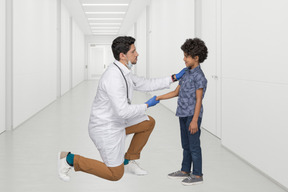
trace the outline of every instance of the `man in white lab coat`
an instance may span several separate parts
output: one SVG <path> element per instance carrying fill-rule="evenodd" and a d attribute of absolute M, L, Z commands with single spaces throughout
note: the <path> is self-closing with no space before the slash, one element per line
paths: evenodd
<path fill-rule="evenodd" d="M 133 90 L 142 91 L 146 92 L 169 88 L 171 83 L 180 79 L 186 70 L 184 69 L 177 74 L 165 78 L 151 79 L 146 79 L 135 75 L 130 72 L 132 66 L 136 64 L 138 55 L 134 44 L 135 39 L 131 37 L 123 36 L 115 39 L 112 45 L 112 49 L 115 60 L 107 69 L 100 78 L 96 95 L 92 106 L 89 124 L 89 133 L 90 137 L 99 151 L 102 158 L 103 162 L 91 159 L 65 152 L 58 153 L 58 173 L 60 178 L 65 181 L 69 181 L 70 177 L 68 175 L 69 170 L 74 166 L 75 171 L 81 171 L 92 174 L 105 179 L 115 181 L 119 180 L 124 175 L 124 170 L 133 174 L 140 175 L 145 175 L 148 173 L 140 167 L 135 160 L 140 158 L 140 154 L 148 139 L 155 125 L 155 120 L 151 117 L 146 115 L 146 109 L 157 104 L 156 95 L 143 104 L 131 104 Z M 127 134 L 134 134 L 128 150 L 125 155 L 125 139 Z"/>

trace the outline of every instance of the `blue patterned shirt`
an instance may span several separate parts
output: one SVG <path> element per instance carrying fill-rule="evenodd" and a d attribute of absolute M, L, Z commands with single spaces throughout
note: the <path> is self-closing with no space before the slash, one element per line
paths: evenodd
<path fill-rule="evenodd" d="M 193 116 L 195 111 L 196 99 L 196 90 L 203 88 L 203 93 L 202 100 L 204 97 L 207 85 L 207 80 L 199 64 L 196 68 L 189 70 L 187 70 L 183 76 L 179 81 L 180 89 L 178 97 L 178 104 L 176 114 L 176 116 L 182 117 Z M 202 104 L 199 116 L 200 117 L 202 118 L 203 112 L 203 106 Z"/>

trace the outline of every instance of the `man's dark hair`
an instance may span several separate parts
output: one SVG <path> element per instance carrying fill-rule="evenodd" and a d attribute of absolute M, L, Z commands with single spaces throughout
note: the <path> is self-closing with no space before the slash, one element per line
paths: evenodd
<path fill-rule="evenodd" d="M 202 40 L 198 38 L 193 38 L 195 39 L 187 39 L 183 45 L 182 44 L 181 48 L 183 51 L 185 53 L 189 55 L 193 58 L 195 58 L 195 56 L 198 56 L 199 58 L 199 63 L 201 63 L 207 58 L 208 50 L 205 44 Z"/>
<path fill-rule="evenodd" d="M 125 54 L 129 51 L 132 44 L 134 44 L 135 40 L 133 37 L 127 36 L 121 36 L 117 37 L 117 38 L 113 40 L 112 46 L 111 46 L 113 54 L 115 59 L 119 61 L 120 60 L 119 55 L 120 53 L 124 53 Z"/>

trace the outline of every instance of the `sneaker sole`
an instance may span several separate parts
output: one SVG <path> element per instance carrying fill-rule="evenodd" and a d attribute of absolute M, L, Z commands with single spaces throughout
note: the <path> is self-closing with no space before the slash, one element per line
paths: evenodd
<path fill-rule="evenodd" d="M 199 181 L 200 182 L 187 183 L 183 182 L 181 183 L 185 186 L 188 186 L 195 185 L 203 183 L 203 181 Z"/>
<path fill-rule="evenodd" d="M 179 177 L 181 176 L 176 177 L 170 176 L 166 176 L 170 179 L 184 179 L 188 177 L 190 176 L 183 176 Z"/>

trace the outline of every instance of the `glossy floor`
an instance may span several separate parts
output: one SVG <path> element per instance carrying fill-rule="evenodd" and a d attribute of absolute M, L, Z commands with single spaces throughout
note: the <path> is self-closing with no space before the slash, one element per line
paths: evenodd
<path fill-rule="evenodd" d="M 109 191 L 138 192 L 176 192 L 186 191 L 217 192 L 284 192 L 285 190 L 271 181 L 221 146 L 221 141 L 202 129 L 201 141 L 203 156 L 204 183 L 193 186 L 183 186 L 180 180 L 172 180 L 167 178 L 167 174 L 173 171 L 179 170 L 182 156 L 178 119 L 173 113 L 161 105 L 148 109 L 148 114 L 154 117 L 156 121 L 156 126 L 142 154 L 140 162 L 142 167 L 150 173 L 146 176 L 137 176 L 125 174 L 121 180 L 116 182 L 107 181 L 84 173 L 71 171 L 71 182 L 65 183 L 58 179 L 56 168 L 57 152 L 61 150 L 70 151 L 91 158 L 100 159 L 99 153 L 89 138 L 87 128 L 91 104 L 96 92 L 97 82 L 93 81 L 86 81 L 75 88 L 40 112 L 13 131 L 7 131 L 0 135 L 0 192 L 56 192 L 60 191 L 71 192 Z M 149 98 L 143 93 L 135 93 L 134 103 L 142 103 Z M 126 144 L 132 139 L 129 135 Z"/>

